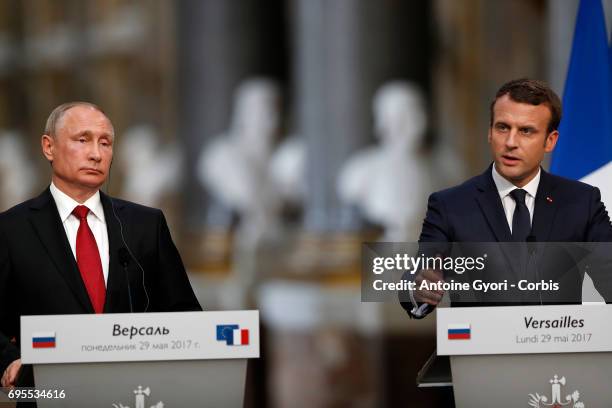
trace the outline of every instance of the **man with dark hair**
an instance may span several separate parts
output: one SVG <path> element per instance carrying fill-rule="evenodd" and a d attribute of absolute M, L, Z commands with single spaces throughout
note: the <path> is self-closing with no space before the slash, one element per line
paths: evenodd
<path fill-rule="evenodd" d="M 0 363 L 1 383 L 4 388 L 14 386 L 21 367 L 19 347 L 20 333 L 20 316 L 27 315 L 146 312 L 193 311 L 201 309 L 188 280 L 181 258 L 173 242 L 163 213 L 159 210 L 112 198 L 100 191 L 109 174 L 115 137 L 113 125 L 101 109 L 92 103 L 72 102 L 57 107 L 49 116 L 41 142 L 42 152 L 53 168 L 51 184 L 40 196 L 16 206 L 0 215 Z M 128 267 L 120 258 L 129 258 Z"/>
<path fill-rule="evenodd" d="M 550 110 L 550 119 L 548 123 L 547 132 L 549 133 L 557 130 L 561 120 L 562 112 L 562 108 L 560 99 L 554 91 L 547 86 L 544 82 L 537 80 L 523 78 L 510 81 L 503 85 L 497 92 L 490 105 L 490 126 L 493 126 L 494 112 L 494 108 L 497 100 L 507 94 L 512 101 L 534 105 L 546 105 Z"/>
<path fill-rule="evenodd" d="M 559 136 L 558 128 L 561 118 L 561 104 L 558 96 L 543 82 L 530 79 L 517 79 L 504 84 L 497 93 L 491 105 L 491 115 L 488 139 L 494 161 L 484 173 L 454 187 L 434 193 L 429 198 L 427 212 L 419 240 L 423 244 L 433 242 L 515 242 L 537 241 L 558 242 L 612 242 L 612 225 L 597 188 L 586 184 L 552 175 L 542 169 L 541 164 L 545 154 L 553 151 Z M 412 317 L 422 317 L 438 304 L 444 291 L 414 290 L 409 293 L 410 301 L 401 303 Z M 576 272 L 563 290 L 564 300 L 580 301 L 583 272 Z M 444 280 L 442 272 L 433 270 L 423 270 L 416 274 L 415 280 L 418 289 L 422 281 L 437 282 Z M 597 288 L 608 301 L 612 299 L 608 277 L 597 274 Z"/>

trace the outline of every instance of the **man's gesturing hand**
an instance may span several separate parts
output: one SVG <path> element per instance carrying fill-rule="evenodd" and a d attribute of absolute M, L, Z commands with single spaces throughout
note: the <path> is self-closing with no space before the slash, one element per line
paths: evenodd
<path fill-rule="evenodd" d="M 439 282 L 443 282 L 443 276 L 442 272 L 430 269 L 426 269 L 418 272 L 415 278 L 416 290 L 413 292 L 415 300 L 419 303 L 426 303 L 435 306 L 440 302 L 444 293 L 444 290 L 420 290 L 421 284 L 424 280 L 432 283 Z"/>
<path fill-rule="evenodd" d="M 1 383 L 2 387 L 11 388 L 15 387 L 15 383 L 20 369 L 22 365 L 21 363 L 21 359 L 17 359 L 10 364 L 6 369 L 1 378 Z"/>

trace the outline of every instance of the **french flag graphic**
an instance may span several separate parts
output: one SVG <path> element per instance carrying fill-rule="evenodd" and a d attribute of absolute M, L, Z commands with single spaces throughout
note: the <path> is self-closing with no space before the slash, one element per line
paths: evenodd
<path fill-rule="evenodd" d="M 55 332 L 38 332 L 33 334 L 32 339 L 32 348 L 56 348 L 56 336 Z"/>
<path fill-rule="evenodd" d="M 234 346 L 249 345 L 249 329 L 241 329 L 239 325 L 233 324 L 228 324 L 226 325 L 217 325 L 217 335 L 216 337 L 217 341 L 225 341 L 226 345 L 230 346 Z"/>
<path fill-rule="evenodd" d="M 235 329 L 233 335 L 234 344 L 232 345 L 248 345 L 249 343 L 249 330 L 247 329 Z"/>
<path fill-rule="evenodd" d="M 468 324 L 448 324 L 448 340 L 469 340 L 471 337 L 471 326 Z"/>

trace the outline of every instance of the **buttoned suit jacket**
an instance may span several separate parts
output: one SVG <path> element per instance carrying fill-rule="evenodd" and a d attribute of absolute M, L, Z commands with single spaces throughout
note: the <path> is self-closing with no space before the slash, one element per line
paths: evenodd
<path fill-rule="evenodd" d="M 16 206 L 0 215 L 0 333 L 0 372 L 4 371 L 8 364 L 19 357 L 20 315 L 86 314 L 94 312 L 50 190 L 47 188 L 41 195 Z M 201 307 L 193 292 L 180 256 L 172 240 L 164 215 L 160 210 L 113 198 L 101 192 L 100 197 L 104 212 L 109 244 L 109 263 L 104 313 L 130 313 L 130 303 L 127 283 L 129 278 L 133 312 L 145 312 L 200 311 Z M 130 259 L 126 271 L 119 261 L 120 248 L 128 248 L 136 259 Z"/>
<path fill-rule="evenodd" d="M 573 245 L 569 243 L 603 243 L 612 242 L 612 224 L 601 198 L 599 189 L 587 184 L 553 175 L 542 169 L 535 201 L 530 238 L 535 242 L 564 243 L 545 246 L 538 244 L 535 248 L 545 248 L 537 254 L 539 279 L 560 282 L 561 291 L 545 294 L 543 301 L 539 292 L 538 303 L 577 303 L 581 301 L 584 270 L 579 267 L 581 259 L 597 259 L 597 265 L 588 271 L 596 287 L 608 302 L 612 300 L 612 263 L 609 258 L 612 246 L 603 244 L 599 247 L 580 245 Z M 512 260 L 512 245 L 470 245 L 470 243 L 504 243 L 513 241 L 500 196 L 492 177 L 492 168 L 490 165 L 485 172 L 457 186 L 431 194 L 428 201 L 427 210 L 419 240 L 420 247 L 434 256 L 434 252 L 442 253 L 449 248 L 437 244 L 462 243 L 453 247 L 460 247 L 475 256 L 482 256 L 483 247 L 489 251 L 496 246 L 500 251 L 488 255 L 486 271 L 463 278 L 469 279 L 485 277 L 497 282 L 505 279 L 514 280 L 523 278 Z M 516 296 L 518 292 L 510 291 L 506 294 L 496 294 L 497 299 L 487 298 L 482 294 L 477 294 L 472 303 L 467 301 L 459 306 L 486 305 L 482 302 L 505 304 L 504 296 Z M 414 306 L 401 295 L 402 305 L 408 312 Z M 520 299 L 512 298 L 510 304 L 520 303 L 531 304 L 528 297 Z M 534 276 L 526 276 L 530 280 L 534 280 Z"/>

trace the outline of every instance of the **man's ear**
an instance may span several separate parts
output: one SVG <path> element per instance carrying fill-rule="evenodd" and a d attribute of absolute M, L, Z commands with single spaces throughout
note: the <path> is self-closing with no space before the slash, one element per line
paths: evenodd
<path fill-rule="evenodd" d="M 41 138 L 41 146 L 43 154 L 47 160 L 51 163 L 53 162 L 54 157 L 54 153 L 55 141 L 53 137 L 45 134 Z"/>
<path fill-rule="evenodd" d="M 487 136 L 487 140 L 489 144 L 491 143 L 492 133 L 492 128 L 490 125 Z"/>
<path fill-rule="evenodd" d="M 546 153 L 549 153 L 553 151 L 556 145 L 559 136 L 559 132 L 556 130 L 554 131 L 549 133 L 546 138 L 544 147 Z"/>

